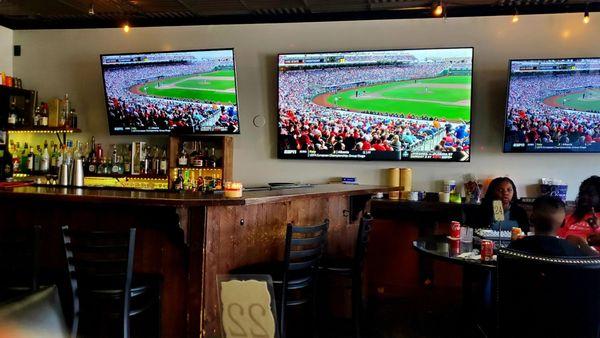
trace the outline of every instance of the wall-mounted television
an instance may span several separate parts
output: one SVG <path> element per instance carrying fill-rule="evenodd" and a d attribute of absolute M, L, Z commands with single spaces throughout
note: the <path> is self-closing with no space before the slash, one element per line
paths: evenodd
<path fill-rule="evenodd" d="M 221 49 L 217 50 L 203 50 L 100 55 L 103 77 L 110 134 L 167 134 L 171 131 L 185 133 L 239 133 L 239 126 L 234 55 L 233 49 Z"/>
<path fill-rule="evenodd" d="M 473 48 L 430 49 L 335 52 L 291 54 L 279 54 L 278 59 L 278 157 L 285 159 L 334 159 L 402 161 L 470 161 L 470 151 Z"/>
<path fill-rule="evenodd" d="M 575 153 L 600 152 L 600 58 L 571 58 L 569 59 L 545 59 L 511 60 L 509 64 L 510 77 L 508 87 L 504 143 L 504 152 L 558 153 L 556 152 Z"/>

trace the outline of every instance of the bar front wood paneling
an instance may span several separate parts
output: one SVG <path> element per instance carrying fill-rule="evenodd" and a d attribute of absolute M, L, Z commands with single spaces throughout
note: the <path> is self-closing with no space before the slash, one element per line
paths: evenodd
<path fill-rule="evenodd" d="M 331 253 L 352 255 L 357 227 L 356 217 L 365 206 L 369 195 L 375 192 L 389 190 L 385 187 L 330 184 L 307 188 L 245 193 L 241 199 L 227 199 L 220 195 L 202 196 L 197 194 L 93 189 L 28 187 L 0 189 L 0 230 L 14 226 L 23 227 L 40 224 L 43 229 L 42 265 L 59 276 L 64 269 L 64 257 L 59 229 L 64 223 L 79 229 L 115 229 L 138 228 L 135 271 L 161 275 L 163 280 L 161 322 L 162 337 L 220 337 L 216 282 L 216 275 L 228 273 L 233 268 L 253 263 L 283 259 L 285 225 L 290 222 L 300 225 L 314 224 L 328 218 L 331 223 L 328 249 Z M 64 280 L 56 280 L 64 291 L 67 286 Z"/>

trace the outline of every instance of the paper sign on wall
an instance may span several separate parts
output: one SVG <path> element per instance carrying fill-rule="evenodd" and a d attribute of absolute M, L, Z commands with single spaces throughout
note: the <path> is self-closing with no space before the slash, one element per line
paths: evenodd
<path fill-rule="evenodd" d="M 261 276 L 239 276 L 219 276 L 218 279 L 223 336 L 227 338 L 245 337 L 252 338 L 277 338 L 277 334 L 271 278 L 267 275 Z"/>
<path fill-rule="evenodd" d="M 493 207 L 494 221 L 497 222 L 504 221 L 505 219 L 504 215 L 504 211 L 502 203 L 500 200 L 494 200 L 493 203 Z"/>

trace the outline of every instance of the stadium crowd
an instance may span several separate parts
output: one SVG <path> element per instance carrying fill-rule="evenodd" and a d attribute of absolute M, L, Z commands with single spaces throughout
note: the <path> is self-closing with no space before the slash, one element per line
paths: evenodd
<path fill-rule="evenodd" d="M 398 151 L 410 150 L 425 141 L 442 134 L 441 141 L 431 149 L 441 152 L 456 153 L 468 157 L 470 127 L 467 123 L 452 124 L 442 118 L 420 117 L 401 113 L 397 114 L 373 112 L 352 112 L 322 106 L 313 102 L 314 97 L 323 93 L 356 86 L 386 82 L 416 79 L 436 76 L 450 65 L 443 63 L 433 63 L 410 66 L 362 67 L 353 67 L 284 71 L 280 72 L 279 83 L 279 125 L 280 149 L 331 151 Z"/>
<path fill-rule="evenodd" d="M 328 151 L 397 151 L 409 150 L 414 146 L 439 134 L 444 134 L 440 142 L 435 146 L 435 150 L 442 152 L 469 152 L 469 127 L 464 123 L 455 125 L 442 120 L 435 119 L 428 121 L 416 119 L 409 115 L 404 118 L 389 116 L 339 111 L 326 108 L 302 112 L 287 109 L 280 109 L 279 114 L 280 148 L 284 149 Z"/>
<path fill-rule="evenodd" d="M 594 143 L 600 143 L 600 111 L 581 112 L 559 106 L 563 103 L 559 98 L 557 102 L 548 102 L 549 97 L 572 92 L 577 89 L 582 88 L 582 95 L 586 92 L 585 88 L 596 86 L 600 83 L 600 75 L 580 74 L 580 76 L 566 75 L 522 76 L 514 76 L 511 80 L 507 118 L 507 144 L 520 143 L 538 143 L 555 145 L 562 144 L 572 144 L 576 146 L 588 146 Z"/>
<path fill-rule="evenodd" d="M 147 82 L 165 78 L 209 72 L 219 66 L 225 66 L 228 62 L 222 61 L 204 61 L 189 63 L 181 63 L 138 65 L 115 67 L 108 67 L 104 69 L 104 77 L 107 99 L 109 119 L 112 127 L 134 128 L 138 130 L 149 129 L 169 130 L 175 127 L 197 128 L 206 127 L 214 127 L 218 130 L 236 132 L 239 127 L 236 105 L 221 105 L 214 103 L 188 99 L 170 99 L 136 93 L 130 89 L 135 86 Z"/>

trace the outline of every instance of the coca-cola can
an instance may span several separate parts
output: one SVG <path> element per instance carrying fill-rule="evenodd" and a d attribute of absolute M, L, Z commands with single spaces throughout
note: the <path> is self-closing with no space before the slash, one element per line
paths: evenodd
<path fill-rule="evenodd" d="M 450 256 L 458 256 L 460 253 L 460 241 L 454 240 L 452 241 L 450 241 Z"/>
<path fill-rule="evenodd" d="M 450 237 L 454 239 L 460 239 L 460 230 L 461 226 L 460 222 L 454 221 L 452 221 L 450 225 Z"/>
<path fill-rule="evenodd" d="M 490 261 L 493 259 L 494 243 L 493 241 L 489 240 L 482 240 L 481 243 L 481 260 L 484 261 Z"/>

